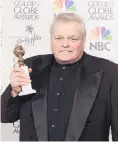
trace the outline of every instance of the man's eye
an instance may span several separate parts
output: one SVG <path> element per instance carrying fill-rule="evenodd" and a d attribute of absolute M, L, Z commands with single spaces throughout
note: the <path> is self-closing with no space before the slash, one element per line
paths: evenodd
<path fill-rule="evenodd" d="M 61 40 L 63 38 L 56 38 L 56 40 Z"/>
<path fill-rule="evenodd" d="M 76 38 L 69 38 L 73 41 L 79 40 Z"/>

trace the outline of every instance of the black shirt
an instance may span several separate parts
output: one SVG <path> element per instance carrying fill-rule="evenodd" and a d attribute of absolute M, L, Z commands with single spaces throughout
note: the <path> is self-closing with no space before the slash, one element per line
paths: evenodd
<path fill-rule="evenodd" d="M 80 68 L 80 61 L 77 62 L 73 64 L 63 65 L 58 64 L 55 60 L 54 60 L 51 71 L 51 75 L 49 83 L 49 87 L 48 102 L 48 139 L 51 141 L 63 141 L 65 137 L 69 118 L 72 106 L 74 96 L 78 80 L 77 75 L 78 71 Z M 70 83 L 72 82 L 73 79 L 74 81 L 74 83 Z"/>

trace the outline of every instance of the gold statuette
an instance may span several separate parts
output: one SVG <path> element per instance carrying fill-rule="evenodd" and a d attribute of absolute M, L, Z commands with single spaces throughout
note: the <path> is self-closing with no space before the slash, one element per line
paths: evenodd
<path fill-rule="evenodd" d="M 23 47 L 21 46 L 23 45 L 19 45 L 15 47 L 14 52 L 15 55 L 18 59 L 16 64 L 14 65 L 17 65 L 25 71 L 28 76 L 29 76 L 28 67 L 25 65 L 23 57 L 25 53 L 25 51 Z M 21 86 L 22 88 L 22 92 L 19 93 L 19 97 L 20 96 L 36 93 L 37 92 L 33 89 L 32 88 L 31 83 L 27 84 L 29 85 Z"/>

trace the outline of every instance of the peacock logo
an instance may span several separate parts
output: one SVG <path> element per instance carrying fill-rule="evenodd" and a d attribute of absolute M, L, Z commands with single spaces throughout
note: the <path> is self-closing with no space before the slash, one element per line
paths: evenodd
<path fill-rule="evenodd" d="M 74 0 L 54 0 L 54 5 L 53 10 L 57 12 L 62 10 L 71 11 L 76 11 L 76 8 Z"/>
<path fill-rule="evenodd" d="M 103 39 L 101 40 L 111 41 L 112 39 L 111 31 L 105 27 L 104 26 L 102 27 L 97 27 L 94 29 L 90 30 L 90 39 L 93 40 L 98 40 Z"/>

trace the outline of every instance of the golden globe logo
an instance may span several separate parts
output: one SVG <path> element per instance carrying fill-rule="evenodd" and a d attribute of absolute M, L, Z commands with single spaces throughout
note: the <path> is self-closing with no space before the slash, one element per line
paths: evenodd
<path fill-rule="evenodd" d="M 14 128 L 13 133 L 19 134 L 20 130 L 19 120 L 15 122 L 14 121 L 13 126 Z"/>
<path fill-rule="evenodd" d="M 14 3 L 14 12 L 15 16 L 14 14 L 14 19 L 21 20 L 38 20 L 39 18 L 39 8 L 40 2 L 38 1 L 28 1 L 24 0 L 26 1 L 19 0 L 15 0 Z"/>
<path fill-rule="evenodd" d="M 88 10 L 89 16 L 88 20 L 114 20 L 114 1 L 105 1 L 107 0 L 103 1 L 98 1 L 100 0 L 96 1 L 89 1 L 88 3 L 89 9 Z"/>

